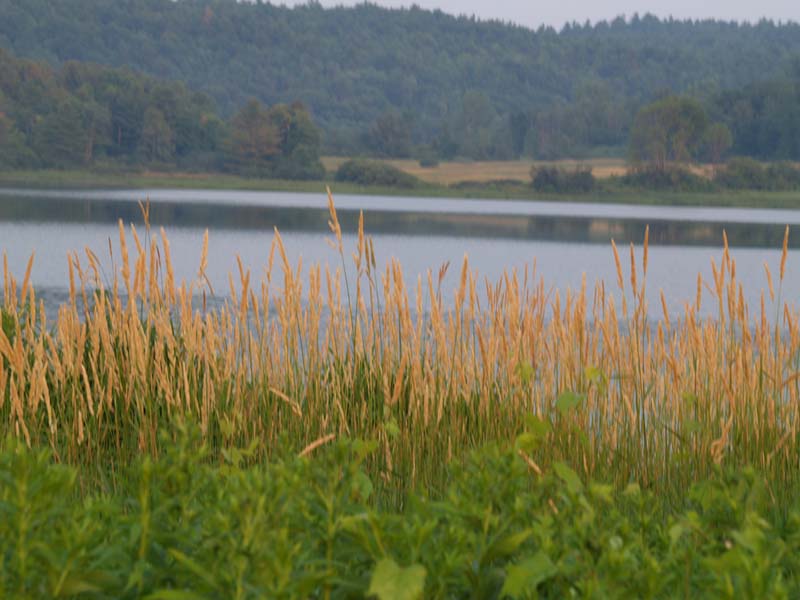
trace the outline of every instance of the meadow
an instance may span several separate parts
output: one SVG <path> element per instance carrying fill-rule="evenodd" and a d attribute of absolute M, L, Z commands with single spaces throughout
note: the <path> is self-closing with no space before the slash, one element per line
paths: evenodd
<path fill-rule="evenodd" d="M 623 175 L 627 169 L 626 160 L 619 158 L 604 158 L 600 159 L 544 161 L 522 160 L 494 161 L 442 161 L 433 166 L 421 166 L 418 160 L 406 159 L 388 159 L 383 161 L 412 175 L 427 183 L 442 185 L 451 185 L 463 182 L 490 182 L 494 180 L 515 180 L 526 182 L 530 180 L 530 172 L 533 167 L 548 166 L 555 166 L 566 169 L 573 169 L 579 166 L 590 167 L 596 177 L 603 179 L 615 175 Z M 327 171 L 333 172 L 348 159 L 343 157 L 323 157 L 322 161 Z"/>
<path fill-rule="evenodd" d="M 298 583 L 292 559 L 302 554 L 308 587 L 285 588 L 284 597 L 347 597 L 368 592 L 382 598 L 419 597 L 441 597 L 471 589 L 479 597 L 526 597 L 548 588 L 550 598 L 577 590 L 583 598 L 622 586 L 633 570 L 642 576 L 626 594 L 662 598 L 677 580 L 690 591 L 716 585 L 722 595 L 798 589 L 790 549 L 796 546 L 799 463 L 800 314 L 780 290 L 793 265 L 787 265 L 788 227 L 779 269 L 765 268 L 766 287 L 759 306 L 747 306 L 728 242 L 709 282 L 698 276 L 696 298 L 687 299 L 684 312 L 648 320 L 646 289 L 648 235 L 639 248 L 614 248 L 617 283 L 560 292 L 537 276 L 535 265 L 486 282 L 463 261 L 408 282 L 398 261 L 379 265 L 361 219 L 356 247 L 345 248 L 333 199 L 329 192 L 331 263 L 308 265 L 290 262 L 276 229 L 261 278 L 237 265 L 225 290 L 213 290 L 206 276 L 207 242 L 199 249 L 196 280 L 174 281 L 168 237 L 150 226 L 148 206 L 142 205 L 144 227 L 119 223 L 119 239 L 103 260 L 90 250 L 69 255 L 69 301 L 48 315 L 29 282 L 33 258 L 19 279 L 4 261 L 0 369 L 0 434 L 6 439 L 0 459 L 0 509 L 14 515 L 3 532 L 2 580 L 27 598 L 38 594 L 21 565 L 53 563 L 68 571 L 83 563 L 119 571 L 115 579 L 76 579 L 63 595 L 120 588 L 133 598 L 258 597 L 232 574 L 257 573 L 266 549 L 219 549 L 230 529 L 254 545 L 265 528 L 284 540 L 270 559 L 276 581 Z M 110 557 L 91 559 L 92 535 L 131 542 L 130 555 L 112 546 Z M 371 589 L 373 583 L 413 579 L 408 597 Z M 215 559 L 231 552 L 231 580 L 210 582 Z M 453 304 L 442 302 L 443 280 L 450 268 L 458 274 Z M 66 525 L 36 550 L 30 536 L 62 520 Z M 436 548 L 460 548 L 447 568 L 431 553 Z M 339 534 L 361 549 L 339 561 Z M 290 541 L 303 523 L 320 525 L 300 540 Z M 211 295 L 227 298 L 221 309 L 205 310 Z M 515 564 L 521 583 L 502 592 Z M 66 541 L 76 523 L 83 523 L 85 537 Z M 50 591 L 71 578 L 49 573 Z M 711 319 L 697 316 L 707 301 L 717 309 Z M 294 511 L 283 529 L 266 527 L 282 520 L 281 511 Z M 593 551 L 594 530 L 608 533 Z M 593 561 L 612 560 L 618 575 Z M 176 592 L 205 587 L 193 596 Z"/>
<path fill-rule="evenodd" d="M 773 208 L 795 208 L 800 206 L 800 193 L 790 190 L 783 191 L 755 189 L 700 191 L 685 191 L 631 188 L 614 183 L 625 170 L 625 162 L 620 159 L 593 159 L 584 161 L 535 162 L 531 161 L 443 162 L 434 167 L 421 167 L 416 160 L 391 160 L 383 161 L 418 178 L 421 182 L 412 188 L 381 185 L 363 185 L 347 182 L 335 182 L 337 192 L 343 194 L 362 194 L 397 197 L 400 203 L 403 197 L 440 197 L 628 204 Z M 327 181 L 306 181 L 270 179 L 218 173 L 197 172 L 130 170 L 116 168 L 11 170 L 0 171 L 0 186 L 5 188 L 44 189 L 191 189 L 238 190 L 314 193 L 324 192 L 326 182 L 330 183 L 336 168 L 348 159 L 339 157 L 323 157 L 322 161 L 328 171 Z M 555 166 L 568 170 L 580 166 L 590 166 L 595 177 L 604 184 L 596 190 L 588 193 L 544 192 L 534 190 L 530 183 L 530 168 L 534 166 Z M 711 167 L 701 165 L 692 168 L 695 174 L 708 175 Z"/>

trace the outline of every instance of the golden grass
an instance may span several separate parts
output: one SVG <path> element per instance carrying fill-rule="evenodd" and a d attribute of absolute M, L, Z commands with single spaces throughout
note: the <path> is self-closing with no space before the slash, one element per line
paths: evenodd
<path fill-rule="evenodd" d="M 59 460 L 114 469 L 137 453 L 159 453 L 157 432 L 187 414 L 200 423 L 205 438 L 213 448 L 254 447 L 255 457 L 270 455 L 288 443 L 305 454 L 341 435 L 377 439 L 381 449 L 373 467 L 387 489 L 440 485 L 444 465 L 490 439 L 512 442 L 526 427 L 537 430 L 537 443 L 519 449 L 539 471 L 564 458 L 586 475 L 640 483 L 666 492 L 677 489 L 721 464 L 752 464 L 768 472 L 775 486 L 795 483 L 799 466 L 800 315 L 779 299 L 787 246 L 774 289 L 755 307 L 745 305 L 734 259 L 726 248 L 710 282 L 698 277 L 698 295 L 680 316 L 665 313 L 659 321 L 647 321 L 647 243 L 640 257 L 631 245 L 625 262 L 614 245 L 618 271 L 617 289 L 583 287 L 562 294 L 547 287 L 532 268 L 507 272 L 496 283 L 482 282 L 464 257 L 453 304 L 442 303 L 441 285 L 446 268 L 408 282 L 397 260 L 379 266 L 362 224 L 355 249 L 344 249 L 335 207 L 330 199 L 332 243 L 339 264 L 290 264 L 276 230 L 262 279 L 258 281 L 239 264 L 223 309 L 212 311 L 193 307 L 191 298 L 211 293 L 204 273 L 207 248 L 204 243 L 196 282 L 175 282 L 167 238 L 119 225 L 119 248 L 110 289 L 104 287 L 99 259 L 89 250 L 69 256 L 70 301 L 46 317 L 26 274 L 21 286 L 4 265 L 4 331 L 0 333 L 0 427 L 31 445 L 50 445 Z M 716 318 L 702 319 L 697 313 L 708 296 L 717 308 Z M 547 424 L 544 430 L 529 419 L 533 414 Z"/>
<path fill-rule="evenodd" d="M 444 161 L 433 167 L 421 167 L 418 161 L 407 159 L 392 159 L 383 161 L 396 167 L 426 182 L 441 185 L 449 185 L 461 182 L 486 182 L 505 179 L 518 180 L 525 182 L 530 181 L 530 171 L 533 166 L 558 166 L 569 169 L 579 166 L 590 167 L 595 177 L 602 178 L 624 174 L 627 168 L 624 159 L 602 159 L 543 161 L 522 160 L 516 161 L 480 161 L 470 162 Z M 338 157 L 323 157 L 322 161 L 327 171 L 334 172 L 348 158 Z"/>

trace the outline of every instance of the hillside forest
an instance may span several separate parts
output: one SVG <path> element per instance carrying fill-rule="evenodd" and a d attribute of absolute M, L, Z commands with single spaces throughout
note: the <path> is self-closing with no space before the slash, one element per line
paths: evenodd
<path fill-rule="evenodd" d="M 227 172 L 292 179 L 323 177 L 319 154 L 436 160 L 459 158 L 481 160 L 586 158 L 616 156 L 657 166 L 686 161 L 719 162 L 732 155 L 767 160 L 800 160 L 800 28 L 797 24 L 662 20 L 649 16 L 534 30 L 499 22 L 487 22 L 416 8 L 392 10 L 371 5 L 326 9 L 314 2 L 292 8 L 261 2 L 241 3 L 230 0 L 0 0 L 0 166 L 7 168 L 69 167 L 110 164 Z"/>

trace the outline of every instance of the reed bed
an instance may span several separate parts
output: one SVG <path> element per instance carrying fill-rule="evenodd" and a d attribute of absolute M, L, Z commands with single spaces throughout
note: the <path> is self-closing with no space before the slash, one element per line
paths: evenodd
<path fill-rule="evenodd" d="M 780 299 L 780 284 L 786 275 L 786 241 L 779 271 L 757 307 L 747 306 L 728 244 L 710 282 L 698 277 L 697 297 L 686 304 L 684 313 L 649 321 L 645 294 L 648 254 L 647 235 L 639 257 L 631 246 L 624 260 L 614 245 L 619 280 L 614 290 L 599 284 L 562 294 L 547 287 L 533 269 L 507 272 L 497 283 L 482 282 L 464 257 L 452 304 L 444 304 L 441 291 L 446 268 L 408 282 L 398 261 L 379 266 L 361 218 L 356 249 L 345 249 L 333 200 L 330 195 L 331 265 L 290 264 L 277 229 L 260 282 L 239 264 L 222 309 L 199 309 L 192 300 L 214 293 L 205 275 L 207 232 L 195 282 L 175 282 L 166 234 L 151 232 L 146 205 L 144 231 L 119 224 L 119 250 L 112 260 L 110 283 L 101 276 L 101 260 L 90 250 L 68 256 L 70 301 L 48 316 L 29 281 L 31 263 L 20 284 L 4 265 L 3 325 L 0 340 L 0 429 L 32 446 L 49 446 L 57 460 L 88 468 L 107 485 L 135 454 L 159 455 L 159 434 L 186 417 L 198 423 L 212 456 L 258 461 L 289 451 L 309 455 L 333 439 L 343 437 L 372 439 L 379 445 L 368 466 L 383 497 L 398 500 L 410 489 L 442 490 L 447 465 L 487 442 L 514 443 L 534 474 L 546 471 L 554 461 L 567 461 L 582 475 L 625 485 L 633 481 L 664 495 L 676 495 L 720 465 L 751 465 L 767 474 L 774 494 L 797 483 L 799 468 L 800 314 Z M 715 318 L 699 318 L 700 303 L 709 297 L 718 305 Z"/>

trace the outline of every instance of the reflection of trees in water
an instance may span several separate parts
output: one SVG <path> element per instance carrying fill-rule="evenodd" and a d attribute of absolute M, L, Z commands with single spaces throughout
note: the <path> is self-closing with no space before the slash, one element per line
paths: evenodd
<path fill-rule="evenodd" d="M 414 236 L 451 236 L 608 243 L 612 237 L 619 243 L 641 242 L 646 224 L 644 220 L 586 217 L 455 214 L 378 211 L 365 211 L 366 228 L 371 233 L 400 234 Z M 160 202 L 150 205 L 150 219 L 155 225 L 239 230 L 272 230 L 275 226 L 284 231 L 328 232 L 328 212 L 324 209 L 219 205 L 205 203 Z M 137 224 L 142 221 L 141 210 L 137 202 L 57 198 L 5 197 L 0 202 L 0 220 L 15 222 L 86 223 L 116 223 L 119 219 Z M 724 223 L 655 220 L 650 223 L 650 243 L 666 245 L 721 245 L 724 229 L 732 245 L 775 248 L 781 246 L 785 225 L 774 224 Z M 358 211 L 339 210 L 339 217 L 344 231 L 357 231 Z M 791 247 L 800 247 L 800 238 L 794 242 Z"/>

